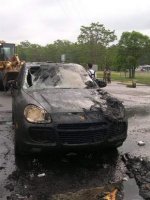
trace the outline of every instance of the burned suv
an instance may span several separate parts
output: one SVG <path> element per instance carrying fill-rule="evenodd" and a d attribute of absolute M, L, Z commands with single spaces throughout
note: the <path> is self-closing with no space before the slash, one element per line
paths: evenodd
<path fill-rule="evenodd" d="M 13 85 L 12 102 L 12 116 L 15 129 L 15 152 L 18 154 L 23 154 L 33 152 L 40 152 L 44 150 L 50 151 L 55 150 L 74 151 L 91 148 L 98 148 L 117 147 L 121 146 L 127 136 L 127 121 L 123 104 L 118 100 L 99 87 L 95 81 L 91 79 L 85 69 L 81 65 L 75 64 L 49 63 L 27 63 L 21 70 L 17 80 Z"/>

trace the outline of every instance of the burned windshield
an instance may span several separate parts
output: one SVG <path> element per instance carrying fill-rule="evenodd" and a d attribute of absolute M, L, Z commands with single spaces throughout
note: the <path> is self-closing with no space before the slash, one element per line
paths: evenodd
<path fill-rule="evenodd" d="M 53 64 L 45 66 L 40 66 L 37 70 L 33 70 L 33 67 L 32 67 L 26 71 L 26 75 L 23 88 L 32 90 L 53 88 L 89 88 L 96 87 L 96 85 L 94 81 L 90 78 L 85 69 L 81 65 L 73 64 Z"/>

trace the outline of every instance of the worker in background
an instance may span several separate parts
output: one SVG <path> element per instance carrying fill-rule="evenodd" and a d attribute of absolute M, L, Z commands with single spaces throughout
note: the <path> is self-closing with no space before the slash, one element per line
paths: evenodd
<path fill-rule="evenodd" d="M 106 79 L 107 75 L 107 68 L 105 66 L 103 74 L 103 81 L 107 83 L 107 77 Z"/>
<path fill-rule="evenodd" d="M 106 67 L 104 70 L 103 76 L 103 80 L 107 83 L 111 83 L 111 71 L 109 67 Z"/>
<path fill-rule="evenodd" d="M 92 64 L 90 63 L 88 63 L 88 72 L 89 76 L 93 79 L 95 79 L 95 72 L 92 68 Z"/>
<path fill-rule="evenodd" d="M 111 83 L 111 71 L 109 67 L 107 69 L 106 79 L 107 77 L 107 83 Z"/>

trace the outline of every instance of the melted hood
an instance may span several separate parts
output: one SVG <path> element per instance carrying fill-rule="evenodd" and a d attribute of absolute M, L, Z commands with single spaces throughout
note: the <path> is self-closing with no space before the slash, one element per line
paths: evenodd
<path fill-rule="evenodd" d="M 48 89 L 48 90 L 28 91 L 27 90 L 28 95 L 29 95 L 41 105 L 49 112 L 51 113 L 68 112 L 83 112 L 84 110 L 91 111 L 89 110 L 94 110 L 102 107 L 106 105 L 106 100 L 102 99 L 102 95 L 99 94 L 96 90 L 92 89 Z"/>

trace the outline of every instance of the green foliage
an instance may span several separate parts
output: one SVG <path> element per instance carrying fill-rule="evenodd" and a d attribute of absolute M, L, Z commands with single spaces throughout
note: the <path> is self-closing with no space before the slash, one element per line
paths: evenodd
<path fill-rule="evenodd" d="M 91 62 L 98 65 L 100 69 L 102 69 L 107 65 L 111 65 L 114 61 L 113 57 L 115 51 L 115 47 L 107 47 L 108 44 L 116 39 L 116 36 L 114 35 L 114 31 L 106 30 L 104 26 L 104 25 L 97 23 L 93 23 L 88 27 L 81 26 L 81 33 L 78 38 L 81 41 L 81 38 L 83 35 L 83 32 L 88 34 L 88 28 L 90 31 L 91 37 L 91 41 L 87 42 L 80 42 L 73 43 L 67 40 L 57 40 L 52 44 L 48 44 L 44 47 L 37 44 L 32 44 L 28 41 L 27 40 L 20 43 L 17 48 L 18 53 L 21 59 L 28 61 L 47 61 L 60 62 L 61 57 L 62 53 L 66 55 L 66 62 L 72 62 L 79 63 L 85 66 L 86 66 L 87 63 Z M 87 37 L 85 34 L 84 36 Z M 88 41 L 89 37 L 87 40 Z"/>
<path fill-rule="evenodd" d="M 143 60 L 145 56 L 149 51 L 150 49 L 150 38 L 138 32 L 133 31 L 131 32 L 126 32 L 122 33 L 122 35 L 119 41 L 118 48 L 118 57 L 117 62 L 119 67 L 123 69 L 128 69 L 129 71 L 129 76 L 130 78 L 134 78 L 135 74 L 135 69 L 139 64 L 144 63 L 146 62 Z M 146 64 L 148 64 L 147 62 Z"/>
<path fill-rule="evenodd" d="M 99 23 L 99 22 L 95 23 L 91 23 L 90 26 L 81 26 L 80 30 L 81 32 L 79 36 L 78 37 L 78 42 L 81 44 L 93 44 L 91 45 L 100 44 L 102 46 L 108 46 L 110 42 L 113 42 L 116 38 L 116 34 L 115 36 L 114 31 L 112 31 L 105 29 L 104 25 Z"/>
<path fill-rule="evenodd" d="M 117 38 L 113 31 L 106 29 L 104 25 L 98 22 L 96 23 L 92 23 L 88 26 L 81 26 L 80 33 L 77 39 L 77 42 L 73 43 L 68 40 L 57 40 L 52 43 L 47 44 L 46 46 L 42 46 L 38 44 L 33 44 L 26 40 L 21 42 L 17 47 L 17 52 L 21 60 L 30 61 L 44 61 L 61 62 L 61 55 L 64 54 L 66 55 L 66 62 L 70 62 L 82 64 L 82 65 L 86 66 L 86 64 L 89 63 L 98 64 L 99 70 L 103 70 L 107 66 L 111 67 L 112 70 L 119 71 L 123 70 L 126 73 L 128 70 L 130 77 L 134 77 L 136 67 L 141 64 L 150 64 L 150 38 L 138 32 L 132 31 L 134 32 L 124 32 L 121 37 L 117 45 L 109 45 Z"/>
<path fill-rule="evenodd" d="M 87 58 L 86 61 L 90 60 L 88 61 L 94 63 L 95 63 L 102 67 L 102 68 L 107 65 L 107 49 L 108 45 L 116 39 L 116 34 L 115 36 L 114 31 L 107 30 L 104 26 L 104 25 L 98 22 L 96 23 L 91 23 L 90 26 L 81 26 L 80 30 L 80 34 L 78 37 L 78 44 L 84 46 L 84 56 L 85 54 Z"/>

